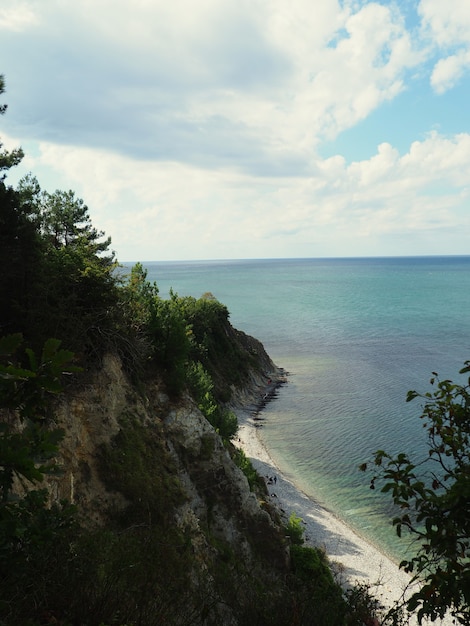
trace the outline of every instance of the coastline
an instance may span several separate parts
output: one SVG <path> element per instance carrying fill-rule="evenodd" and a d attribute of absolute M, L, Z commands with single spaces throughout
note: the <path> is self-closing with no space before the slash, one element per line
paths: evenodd
<path fill-rule="evenodd" d="M 269 401 L 275 399 L 278 388 L 286 381 L 279 376 L 258 389 L 258 399 L 251 406 L 235 409 L 239 426 L 237 436 L 233 441 L 234 445 L 242 449 L 260 475 L 266 478 L 271 503 L 276 507 L 287 522 L 292 513 L 301 518 L 304 529 L 305 545 L 315 546 L 324 550 L 341 585 L 345 588 L 351 587 L 356 583 L 368 585 L 372 594 L 384 607 L 388 608 L 411 593 L 411 577 L 376 547 L 368 542 L 345 523 L 313 499 L 308 496 L 296 485 L 285 477 L 275 463 L 259 434 L 260 419 L 258 415 Z M 453 624 L 452 618 L 448 617 L 433 624 Z M 414 624 L 418 622 L 414 618 L 409 623 Z"/>

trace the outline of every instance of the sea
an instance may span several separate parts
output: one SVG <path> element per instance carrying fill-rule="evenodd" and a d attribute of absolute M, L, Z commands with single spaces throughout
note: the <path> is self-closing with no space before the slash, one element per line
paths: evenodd
<path fill-rule="evenodd" d="M 404 451 L 417 460 L 428 455 L 426 431 L 420 418 L 423 400 L 405 401 L 408 389 L 424 393 L 432 390 L 430 380 L 434 371 L 442 378 L 465 384 L 468 380 L 458 372 L 470 358 L 470 256 L 419 257 L 284 259 L 152 262 L 143 263 L 151 282 L 156 281 L 161 297 L 168 297 L 170 289 L 180 295 L 199 297 L 208 291 L 229 308 L 231 325 L 260 340 L 275 363 L 288 372 L 288 383 L 282 387 L 276 400 L 267 405 L 262 426 L 257 432 L 282 473 L 313 499 L 319 502 L 371 543 L 399 563 L 413 549 L 408 538 L 399 540 L 391 523 L 394 513 L 390 497 L 370 488 L 370 474 L 359 471 L 359 464 L 372 461 L 374 452 L 381 449 L 393 454 Z"/>

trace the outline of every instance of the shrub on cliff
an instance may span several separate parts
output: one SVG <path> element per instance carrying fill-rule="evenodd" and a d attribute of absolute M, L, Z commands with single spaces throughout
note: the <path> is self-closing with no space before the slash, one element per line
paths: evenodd
<path fill-rule="evenodd" d="M 191 360 L 202 363 L 206 371 L 210 374 L 214 387 L 214 395 L 219 401 L 226 402 L 230 399 L 231 393 L 230 385 L 241 385 L 247 378 L 250 366 L 256 365 L 256 358 L 244 349 L 236 332 L 230 324 L 228 309 L 209 293 L 198 299 L 191 297 L 180 297 L 178 301 L 182 314 L 191 332 L 190 356 Z"/>
<path fill-rule="evenodd" d="M 223 440 L 228 441 L 235 436 L 238 428 L 238 422 L 236 416 L 229 410 L 220 406 L 213 395 L 214 385 L 212 379 L 200 362 L 193 362 L 188 365 L 187 378 L 189 387 L 202 413 L 219 434 Z"/>

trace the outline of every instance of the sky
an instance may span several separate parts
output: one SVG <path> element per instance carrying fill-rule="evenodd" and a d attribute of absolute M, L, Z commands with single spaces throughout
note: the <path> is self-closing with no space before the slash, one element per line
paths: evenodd
<path fill-rule="evenodd" d="M 6 182 L 14 186 L 28 171 L 36 175 L 43 190 L 71 189 L 86 202 L 94 226 L 110 236 L 119 261 L 427 255 L 470 254 L 470 0 L 79 0 L 0 0 L 0 71 L 7 87 L 0 100 L 9 106 L 0 120 L 0 139 L 7 148 L 22 147 L 26 155 L 21 165 L 9 172 Z"/>

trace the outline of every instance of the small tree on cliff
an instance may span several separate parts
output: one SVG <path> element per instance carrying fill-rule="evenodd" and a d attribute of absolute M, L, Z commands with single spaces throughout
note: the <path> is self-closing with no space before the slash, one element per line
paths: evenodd
<path fill-rule="evenodd" d="M 447 611 L 462 624 L 470 624 L 470 378 L 467 385 L 456 384 L 449 380 L 439 380 L 436 373 L 430 381 L 435 389 L 422 395 L 413 390 L 408 393 L 407 402 L 421 396 L 425 401 L 421 417 L 427 432 L 429 450 L 426 458 L 413 461 L 404 453 L 393 456 L 381 450 L 375 453 L 376 475 L 372 478 L 371 489 L 379 478 L 384 484 L 381 491 L 390 494 L 399 511 L 393 522 L 399 537 L 404 529 L 416 538 L 418 549 L 416 555 L 400 564 L 404 570 L 413 574 L 422 584 L 407 602 L 408 611 L 417 611 L 419 623 L 425 618 L 434 620 L 445 615 Z M 460 373 L 470 373 L 470 361 L 467 361 Z M 365 463 L 360 469 L 367 469 Z"/>

